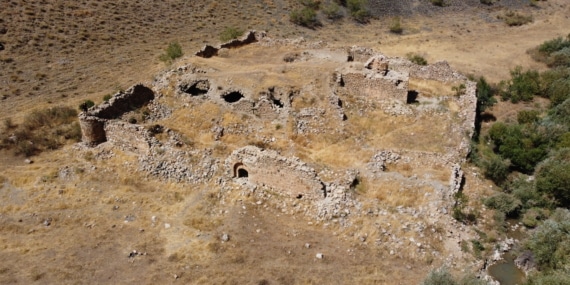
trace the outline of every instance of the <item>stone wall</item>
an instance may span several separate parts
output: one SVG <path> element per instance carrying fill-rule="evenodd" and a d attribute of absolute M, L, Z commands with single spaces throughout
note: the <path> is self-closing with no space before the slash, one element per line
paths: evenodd
<path fill-rule="evenodd" d="M 206 45 L 199 51 L 195 53 L 196 56 L 206 58 L 210 58 L 214 56 L 217 56 L 220 49 L 227 49 L 238 48 L 242 46 L 257 42 L 261 39 L 266 35 L 264 32 L 248 31 L 241 38 L 237 39 L 231 40 L 218 46 Z"/>
<path fill-rule="evenodd" d="M 131 133 L 132 128 L 126 129 L 126 123 L 123 125 L 117 124 L 109 125 L 113 120 L 118 118 L 125 113 L 141 107 L 154 99 L 154 92 L 149 88 L 141 84 L 137 84 L 125 91 L 122 91 L 112 96 L 110 100 L 79 114 L 79 119 L 82 132 L 82 141 L 88 145 L 93 146 L 106 141 L 123 141 L 128 142 L 127 137 L 132 135 L 138 138 L 132 142 L 138 145 L 141 141 L 145 139 L 140 132 Z M 148 150 L 148 146 L 142 148 Z"/>
<path fill-rule="evenodd" d="M 239 179 L 246 179 L 255 185 L 267 187 L 279 194 L 287 197 L 294 198 L 315 200 L 325 198 L 325 186 L 318 177 L 316 171 L 296 157 L 289 158 L 279 155 L 276 151 L 270 150 L 264 150 L 254 146 L 247 146 L 236 150 L 227 158 L 225 164 L 227 176 Z"/>

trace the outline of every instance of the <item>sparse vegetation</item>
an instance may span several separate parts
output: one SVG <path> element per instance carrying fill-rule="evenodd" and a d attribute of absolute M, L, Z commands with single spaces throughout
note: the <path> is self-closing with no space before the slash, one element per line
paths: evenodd
<path fill-rule="evenodd" d="M 369 22 L 368 21 L 370 17 L 370 11 L 369 11 L 367 6 L 368 4 L 367 0 L 347 0 L 346 2 L 346 6 L 352 18 L 358 22 L 363 23 Z"/>
<path fill-rule="evenodd" d="M 164 54 L 163 54 L 158 58 L 162 61 L 166 63 L 170 63 L 176 59 L 182 57 L 183 53 L 181 45 L 177 42 L 171 42 L 166 49 Z"/>
<path fill-rule="evenodd" d="M 533 22 L 533 17 L 529 15 L 529 16 L 521 14 L 517 12 L 511 11 L 509 11 L 504 14 L 498 17 L 501 19 L 509 26 L 520 26 Z"/>
<path fill-rule="evenodd" d="M 491 5 L 494 4 L 495 0 L 480 0 L 480 3 L 487 5 Z"/>
<path fill-rule="evenodd" d="M 86 100 L 80 104 L 79 107 L 80 110 L 85 112 L 86 111 L 90 108 L 94 106 L 96 104 L 91 100 Z"/>
<path fill-rule="evenodd" d="M 397 34 L 401 34 L 403 33 L 403 29 L 401 25 L 401 21 L 400 17 L 394 17 L 392 20 L 389 28 L 390 32 Z"/>
<path fill-rule="evenodd" d="M 446 4 L 444 0 L 430 0 L 430 2 L 434 5 L 439 7 L 443 7 L 447 5 Z"/>
<path fill-rule="evenodd" d="M 290 19 L 292 23 L 310 28 L 314 28 L 314 27 L 318 26 L 319 23 L 318 23 L 315 10 L 312 9 L 308 7 L 306 7 L 299 9 L 295 10 L 290 13 Z"/>
<path fill-rule="evenodd" d="M 79 141 L 81 137 L 81 132 L 79 124 L 76 120 L 77 112 L 71 108 L 60 106 L 41 110 L 36 110 L 25 116 L 23 123 L 17 126 L 12 126 L 12 133 L 5 132 L 1 134 L 0 149 L 12 149 L 17 154 L 27 156 L 31 156 L 39 153 L 45 150 L 54 150 L 64 145 L 66 141 Z"/>
<path fill-rule="evenodd" d="M 342 18 L 343 14 L 341 10 L 341 8 L 338 3 L 332 2 L 323 7 L 322 10 L 323 14 L 329 19 L 334 20 Z"/>
<path fill-rule="evenodd" d="M 414 63 L 420 65 L 427 65 L 428 63 L 426 59 L 422 56 L 418 54 L 412 53 L 408 53 L 407 56 L 408 60 L 409 60 Z"/>
<path fill-rule="evenodd" d="M 219 37 L 222 42 L 226 42 L 231 40 L 236 39 L 244 34 L 245 31 L 242 29 L 234 27 L 227 27 L 221 32 Z"/>

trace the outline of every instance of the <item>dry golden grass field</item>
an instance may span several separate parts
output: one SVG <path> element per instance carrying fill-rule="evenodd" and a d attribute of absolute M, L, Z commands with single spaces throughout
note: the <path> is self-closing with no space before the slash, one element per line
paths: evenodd
<path fill-rule="evenodd" d="M 393 226 L 410 245 L 415 234 L 404 229 L 414 218 L 400 215 L 396 206 L 423 202 L 424 192 L 433 191 L 428 187 L 415 189 L 403 196 L 397 193 L 403 187 L 395 181 L 379 186 L 365 180 L 361 197 L 369 199 L 365 207 L 381 201 L 387 210 L 386 215 L 375 220 L 355 217 L 353 226 L 346 228 L 333 221 L 315 221 L 297 213 L 283 213 L 273 205 L 233 193 L 222 195 L 214 182 L 199 184 L 166 182 L 137 170 L 137 158 L 127 152 L 104 147 L 91 150 L 67 142 L 63 147 L 31 156 L 32 163 L 24 163 L 25 157 L 0 149 L 0 284 L 418 284 L 430 270 L 445 263 L 445 256 L 420 256 L 412 249 L 394 253 L 372 240 L 363 241 L 362 236 L 380 236 L 379 224 Z M 526 4 L 447 7 L 406 14 L 401 17 L 403 35 L 391 34 L 388 28 L 394 15 L 378 13 L 368 24 L 358 24 L 347 17 L 333 22 L 321 16 L 322 26 L 310 29 L 291 24 L 288 12 L 301 6 L 296 0 L 230 0 L 208 1 L 166 0 L 79 0 L 0 0 L 0 42 L 5 48 L 0 51 L 0 120 L 17 125 L 33 110 L 63 105 L 75 108 L 87 98 L 100 104 L 103 97 L 141 82 L 148 84 L 162 71 L 187 62 L 246 72 L 271 65 L 271 53 L 281 56 L 284 50 L 263 51 L 260 47 L 246 47 L 240 57 L 197 59 L 191 56 L 205 44 L 218 44 L 220 32 L 227 26 L 264 31 L 273 39 L 304 37 L 309 42 L 325 41 L 331 48 L 357 45 L 372 48 L 389 56 L 405 57 L 409 53 L 421 54 L 431 63 L 444 60 L 461 73 L 484 77 L 495 83 L 509 77 L 509 70 L 518 65 L 540 69 L 546 67 L 533 61 L 525 51 L 549 39 L 568 35 L 570 24 L 570 3 L 566 0 L 540 1 L 537 8 Z M 295 144 L 297 156 L 333 168 L 370 158 L 371 152 L 359 149 L 359 142 L 328 137 L 317 139 L 304 148 L 302 138 L 287 137 L 285 127 L 275 135 L 285 138 L 276 148 L 284 152 Z M 215 149 L 211 137 L 201 137 L 194 127 L 207 128 L 218 110 L 215 104 L 203 104 L 200 109 L 175 113 L 164 124 L 192 138 L 196 148 L 213 148 L 215 156 L 224 157 L 233 149 Z M 396 147 L 402 142 L 397 135 L 402 128 L 389 116 L 377 110 L 372 116 L 351 122 L 356 129 L 371 129 L 365 138 L 379 145 Z M 453 263 L 457 274 L 476 270 L 472 256 L 452 251 L 459 245 L 445 240 L 447 228 L 443 222 L 429 225 L 425 239 L 434 244 L 434 250 L 459 256 Z M 448 127 L 443 124 L 427 130 L 419 123 L 406 121 L 398 124 L 415 126 L 422 140 L 406 142 L 417 150 L 442 152 Z M 476 208 L 481 205 L 478 198 L 491 192 L 492 183 L 483 179 L 476 168 L 467 164 L 464 192 Z M 497 18 L 509 9 L 533 16 L 534 22 L 518 27 L 509 27 Z M 158 58 L 172 41 L 180 42 L 185 55 L 169 67 Z M 310 66 L 299 66 L 288 79 L 301 86 L 309 73 L 320 69 Z M 513 116 L 513 105 L 501 103 L 489 111 L 498 117 Z M 448 172 L 427 168 L 422 174 L 448 179 Z M 392 170 L 409 179 L 413 170 L 405 165 Z M 241 138 L 226 136 L 223 142 L 228 146 L 242 145 Z M 492 232 L 483 214 L 480 229 Z M 222 121 L 229 124 L 238 118 L 226 113 Z M 14 128 L 3 122 L 0 131 L 8 133 Z M 267 62 L 259 63 L 258 53 L 264 53 Z M 219 238 L 225 233 L 231 234 L 227 242 Z M 271 134 L 276 127 L 271 126 L 264 130 Z M 314 258 L 317 253 L 324 253 L 324 259 Z M 388 128 L 397 130 L 385 136 Z M 376 4 L 390 1 L 368 1 Z M 386 124 L 377 124 L 379 117 Z M 511 0 L 505 3 L 526 2 Z"/>

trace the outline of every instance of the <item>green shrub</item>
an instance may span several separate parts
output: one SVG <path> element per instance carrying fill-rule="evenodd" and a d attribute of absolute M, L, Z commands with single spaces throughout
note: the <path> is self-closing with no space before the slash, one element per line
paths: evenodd
<path fill-rule="evenodd" d="M 231 40 L 236 39 L 244 34 L 244 30 L 238 28 L 232 27 L 227 27 L 221 32 L 219 37 L 222 42 L 226 42 Z"/>
<path fill-rule="evenodd" d="M 549 55 L 553 53 L 569 47 L 570 47 L 570 39 L 565 39 L 561 37 L 559 37 L 548 41 L 546 41 L 543 43 L 538 47 L 538 51 L 544 54 Z"/>
<path fill-rule="evenodd" d="M 570 284 L 570 275 L 567 271 L 561 270 L 553 270 L 555 271 L 544 272 L 546 273 L 538 272 L 530 275 L 527 279 L 524 285 L 566 285 Z"/>
<path fill-rule="evenodd" d="M 538 192 L 547 194 L 555 199 L 560 206 L 566 207 L 570 207 L 570 149 L 564 148 L 555 152 L 546 160 L 539 165 L 536 172 L 536 188 Z"/>
<path fill-rule="evenodd" d="M 304 26 L 306 27 L 313 28 L 317 26 L 318 22 L 316 16 L 316 12 L 312 9 L 308 7 L 303 7 L 305 8 L 295 10 L 290 13 L 290 21 L 298 25 Z"/>
<path fill-rule="evenodd" d="M 166 63 L 170 63 L 174 60 L 183 56 L 183 54 L 181 46 L 178 42 L 171 42 L 168 46 L 165 51 L 165 54 L 163 54 L 158 58 L 162 61 Z"/>
<path fill-rule="evenodd" d="M 342 18 L 343 15 L 339 5 L 337 3 L 333 2 L 331 2 L 331 3 L 323 7 L 322 11 L 325 16 L 329 19 L 333 20 L 337 19 Z"/>
<path fill-rule="evenodd" d="M 548 208 L 553 207 L 553 201 L 549 199 L 544 194 L 537 192 L 533 181 L 528 181 L 525 176 L 520 175 L 520 177 L 512 181 L 510 185 L 507 187 L 514 196 L 521 201 L 523 208 L 528 209 L 536 207 L 544 207 Z"/>
<path fill-rule="evenodd" d="M 483 172 L 485 177 L 493 181 L 497 185 L 501 185 L 506 180 L 509 173 L 509 169 L 511 165 L 511 163 L 508 159 L 504 159 L 497 155 L 490 155 L 490 157 L 483 159 L 482 163 Z"/>
<path fill-rule="evenodd" d="M 498 18 L 502 19 L 508 26 L 521 26 L 528 23 L 533 22 L 533 17 L 531 16 L 526 16 L 512 11 L 508 11 L 503 15 Z"/>
<path fill-rule="evenodd" d="M 545 158 L 548 152 L 547 150 L 552 138 L 548 133 L 554 131 L 533 125 L 527 125 L 523 126 L 516 124 L 505 124 L 501 122 L 497 122 L 490 127 L 489 132 L 489 136 L 493 141 L 495 145 L 495 151 L 504 158 L 510 160 L 514 168 L 527 173 L 532 172 L 537 164 Z"/>
<path fill-rule="evenodd" d="M 314 10 L 318 10 L 321 4 L 319 0 L 297 0 L 304 6 L 310 8 Z"/>
<path fill-rule="evenodd" d="M 505 193 L 499 193 L 484 200 L 484 204 L 488 207 L 494 209 L 503 213 L 508 216 L 516 215 L 521 206 L 521 201 L 509 194 Z"/>
<path fill-rule="evenodd" d="M 403 33 L 403 29 L 401 25 L 401 21 L 400 17 L 393 17 L 389 28 L 390 32 L 397 34 L 401 34 Z"/>
<path fill-rule="evenodd" d="M 447 5 L 446 4 L 444 0 L 430 0 L 430 2 L 434 5 L 439 7 L 443 7 Z"/>
<path fill-rule="evenodd" d="M 347 0 L 346 3 L 347 8 L 352 18 L 358 22 L 363 23 L 369 22 L 368 21 L 370 17 L 370 13 L 367 7 L 367 0 Z"/>
<path fill-rule="evenodd" d="M 103 101 L 107 102 L 108 101 L 112 98 L 112 95 L 106 95 L 103 97 Z"/>
<path fill-rule="evenodd" d="M 494 4 L 495 0 L 480 0 L 480 3 L 487 5 L 491 5 Z"/>
<path fill-rule="evenodd" d="M 539 269 L 544 272 L 551 270 L 567 270 L 570 266 L 570 210 L 558 208 L 550 218 L 539 225 L 525 243 L 524 247 L 532 251 L 535 260 Z"/>
<path fill-rule="evenodd" d="M 500 86 L 500 95 L 503 100 L 509 100 L 513 103 L 517 103 L 520 101 L 531 101 L 535 95 L 540 94 L 541 90 L 541 82 L 539 73 L 535 70 L 528 70 L 524 72 L 522 71 L 522 67 L 518 66 L 510 72 L 512 78 L 508 81 L 501 81 Z"/>
<path fill-rule="evenodd" d="M 556 123 L 562 124 L 569 128 L 570 128 L 570 98 L 568 98 L 562 103 L 550 110 L 549 113 L 548 119 Z"/>
<path fill-rule="evenodd" d="M 426 278 L 421 284 L 424 285 L 459 285 L 459 283 L 455 281 L 454 277 L 450 274 L 446 268 L 440 268 L 431 271 Z"/>
<path fill-rule="evenodd" d="M 540 118 L 539 119 L 540 112 L 537 110 L 521 110 L 517 115 L 517 122 L 520 124 L 526 124 L 538 122 Z"/>
<path fill-rule="evenodd" d="M 422 56 L 417 54 L 412 53 L 408 53 L 407 56 L 408 60 L 409 60 L 414 63 L 418 65 L 424 65 L 424 66 L 428 64 L 427 60 Z"/>
<path fill-rule="evenodd" d="M 526 227 L 533 228 L 537 226 L 540 220 L 541 220 L 545 219 L 548 215 L 547 210 L 540 208 L 531 208 L 525 212 L 521 221 Z"/>
<path fill-rule="evenodd" d="M 551 106 L 555 106 L 560 104 L 569 98 L 570 98 L 570 78 L 561 78 L 550 83 L 546 89 L 545 96 L 551 100 Z"/>
<path fill-rule="evenodd" d="M 490 85 L 489 85 L 484 77 L 480 77 L 477 81 L 477 90 L 476 94 L 477 98 L 477 111 L 479 112 L 483 112 L 489 107 L 493 106 L 497 102 L 495 98 L 493 96 L 493 91 Z"/>
<path fill-rule="evenodd" d="M 83 111 L 87 111 L 90 108 L 94 106 L 96 104 L 91 100 L 86 100 L 79 105 L 79 109 Z"/>

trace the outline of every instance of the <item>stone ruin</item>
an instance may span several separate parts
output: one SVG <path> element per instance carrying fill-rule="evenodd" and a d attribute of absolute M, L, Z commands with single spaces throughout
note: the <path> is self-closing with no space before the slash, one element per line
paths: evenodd
<path fill-rule="evenodd" d="M 442 62 L 427 66 L 419 66 L 400 58 L 391 58 L 365 48 L 352 47 L 344 51 L 331 51 L 344 61 L 338 61 L 338 68 L 331 70 L 329 89 L 324 105 L 295 108 L 293 102 L 299 98 L 302 91 L 297 87 L 276 85 L 259 89 L 248 85 L 235 84 L 222 72 L 213 69 L 202 69 L 189 64 L 164 73 L 156 78 L 151 89 L 140 84 L 113 96 L 110 100 L 79 114 L 84 143 L 93 147 L 104 142 L 140 156 L 140 169 L 157 176 L 181 182 L 202 183 L 216 179 L 224 189 L 233 181 L 248 185 L 253 189 L 265 189 L 288 199 L 300 199 L 313 205 L 312 215 L 322 218 L 338 217 L 342 213 L 348 213 L 347 207 L 353 207 L 357 205 L 350 191 L 354 186 L 358 176 L 374 179 L 383 177 L 387 165 L 401 163 L 414 164 L 418 167 L 434 167 L 448 169 L 450 174 L 449 182 L 435 182 L 431 184 L 441 193 L 441 201 L 448 201 L 437 206 L 450 208 L 453 194 L 462 189 L 463 173 L 460 167 L 469 151 L 469 141 L 474 128 L 476 98 L 475 84 L 451 69 L 447 63 Z M 452 131 L 464 134 L 455 146 L 447 148 L 444 153 L 437 153 L 397 149 L 379 149 L 363 169 L 349 169 L 338 179 L 322 179 L 315 168 L 293 156 L 284 156 L 274 150 L 245 145 L 237 146 L 223 162 L 213 157 L 211 149 L 202 150 L 196 149 L 183 150 L 178 147 L 183 144 L 178 133 L 172 130 L 164 130 L 169 139 L 166 143 L 157 141 L 147 127 L 126 122 L 123 115 L 147 104 L 160 105 L 160 98 L 175 86 L 174 95 L 184 107 L 189 104 L 197 108 L 205 102 L 214 103 L 223 110 L 252 116 L 254 121 L 247 126 L 223 126 L 216 123 L 211 131 L 215 141 L 221 141 L 225 135 L 251 136 L 260 130 L 265 122 L 274 122 L 284 125 L 292 121 L 294 134 L 301 135 L 330 133 L 342 135 L 343 130 L 336 130 L 331 124 L 343 127 L 345 122 L 350 119 L 345 112 L 344 98 L 355 94 L 364 106 L 378 105 L 384 112 L 396 116 L 414 116 L 420 112 L 431 112 L 435 110 L 421 106 L 413 108 L 410 101 L 422 100 L 422 90 L 412 90 L 409 83 L 412 78 L 416 80 L 432 80 L 451 84 L 465 82 L 465 91 L 459 96 L 445 97 L 458 106 L 458 119 Z M 237 47 L 258 42 L 263 45 L 272 45 L 263 33 L 249 32 L 243 38 L 215 47 L 207 46 L 195 55 L 205 58 L 216 56 L 219 49 Z M 310 61 L 316 54 L 304 51 L 302 61 Z M 273 140 L 264 140 L 267 144 Z"/>
<path fill-rule="evenodd" d="M 86 111 L 79 114 L 79 119 L 82 132 L 82 141 L 87 144 L 93 146 L 107 141 L 122 142 L 126 145 L 136 145 L 143 149 L 148 149 L 148 144 L 140 138 L 144 128 L 127 123 L 120 120 L 121 116 L 126 113 L 135 110 L 152 101 L 155 97 L 155 93 L 149 88 L 141 84 L 137 84 L 125 91 L 120 92 L 111 97 L 111 99 Z"/>

